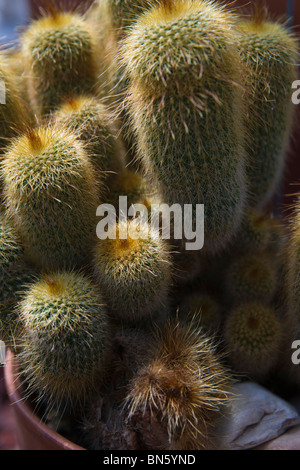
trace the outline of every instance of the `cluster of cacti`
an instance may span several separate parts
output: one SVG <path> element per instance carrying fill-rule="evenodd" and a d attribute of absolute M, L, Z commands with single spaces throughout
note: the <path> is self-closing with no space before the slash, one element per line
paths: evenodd
<path fill-rule="evenodd" d="M 231 387 L 235 380 L 249 379 L 265 382 L 285 367 L 290 338 L 300 329 L 299 300 L 300 255 L 299 214 L 294 219 L 291 244 L 280 217 L 274 217 L 264 206 L 275 193 L 282 175 L 292 122 L 291 90 L 296 71 L 297 43 L 286 26 L 270 20 L 259 9 L 250 20 L 214 0 L 100 0 L 86 15 L 61 11 L 48 5 L 43 17 L 34 21 L 20 34 L 20 47 L 14 51 L 0 54 L 0 79 L 6 83 L 6 105 L 0 105 L 1 156 L 0 175 L 3 195 L 0 218 L 0 338 L 15 349 L 19 363 L 21 382 L 25 393 L 58 423 L 65 409 L 82 424 L 77 441 L 92 449 L 127 450 L 177 450 L 212 449 L 218 430 L 218 420 L 232 400 Z M 190 228 L 196 237 L 199 220 L 196 206 L 204 204 L 204 246 L 202 250 L 185 249 L 190 240 L 182 211 L 182 240 L 175 236 L 179 218 L 169 212 L 170 238 L 157 222 L 165 221 L 162 206 L 191 208 Z"/>

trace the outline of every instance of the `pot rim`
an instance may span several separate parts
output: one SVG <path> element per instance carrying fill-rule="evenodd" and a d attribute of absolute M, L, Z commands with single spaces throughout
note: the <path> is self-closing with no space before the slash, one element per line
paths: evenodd
<path fill-rule="evenodd" d="M 18 375 L 18 365 L 17 360 L 13 352 L 8 348 L 6 356 L 6 363 L 4 367 L 4 375 L 6 388 L 11 405 L 15 407 L 15 411 L 21 415 L 23 419 L 30 423 L 31 427 L 38 429 L 40 434 L 41 434 L 50 442 L 60 446 L 63 450 L 87 450 L 82 447 L 72 442 L 49 427 L 37 417 L 20 394 L 20 381 Z"/>

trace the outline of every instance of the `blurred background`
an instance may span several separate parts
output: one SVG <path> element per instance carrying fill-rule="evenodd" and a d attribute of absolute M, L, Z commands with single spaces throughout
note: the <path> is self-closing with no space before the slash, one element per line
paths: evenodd
<path fill-rule="evenodd" d="M 18 29 L 24 27 L 31 19 L 39 16 L 41 7 L 46 4 L 44 0 L 0 0 L 0 44 L 7 45 L 12 45 L 18 38 Z M 292 210 L 295 197 L 295 193 L 300 192 L 300 104 L 296 112 L 294 131 L 292 138 L 290 150 L 287 161 L 284 179 L 275 202 L 280 211 L 286 219 Z M 9 406 L 4 386 L 3 369 L 0 364 L 0 450 L 5 450 L 18 449 L 17 445 L 14 422 L 11 410 Z M 265 0 L 268 6 L 273 18 L 281 18 L 288 21 L 288 25 L 294 29 L 300 35 L 300 0 Z M 46 0 L 49 3 L 57 3 L 67 9 L 79 8 L 83 13 L 95 0 Z M 245 6 L 248 8 L 256 3 L 260 4 L 264 0 L 223 0 L 238 10 Z"/>

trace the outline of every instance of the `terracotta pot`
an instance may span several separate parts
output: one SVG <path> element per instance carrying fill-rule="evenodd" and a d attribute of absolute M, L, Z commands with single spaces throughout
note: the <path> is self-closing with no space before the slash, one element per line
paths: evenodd
<path fill-rule="evenodd" d="M 42 422 L 32 411 L 28 404 L 25 402 L 20 393 L 20 383 L 18 379 L 18 372 L 16 360 L 12 352 L 8 350 L 5 368 L 5 383 L 10 402 L 13 410 L 16 423 L 18 442 L 21 450 L 85 450 L 77 445 L 55 432 Z"/>

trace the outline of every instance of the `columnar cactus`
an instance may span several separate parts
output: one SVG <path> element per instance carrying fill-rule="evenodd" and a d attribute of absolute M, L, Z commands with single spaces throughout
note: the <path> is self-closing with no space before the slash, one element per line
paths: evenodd
<path fill-rule="evenodd" d="M 107 302 L 114 314 L 121 320 L 133 322 L 155 314 L 157 310 L 166 308 L 172 273 L 169 249 L 165 242 L 161 239 L 158 232 L 151 229 L 147 222 L 138 223 L 134 220 L 130 221 L 123 220 L 108 228 L 107 239 L 98 241 L 95 248 L 94 265 L 95 276 L 102 287 L 106 296 Z"/>
<path fill-rule="evenodd" d="M 297 77 L 297 42 L 293 33 L 285 26 L 268 19 L 262 10 L 258 10 L 251 20 L 240 20 L 239 25 L 239 35 L 238 40 L 241 56 L 249 70 L 249 110 L 246 123 L 249 134 L 249 161 L 248 170 L 250 202 L 252 206 L 261 205 L 267 202 L 277 189 L 283 170 L 293 121 L 292 84 Z"/>
<path fill-rule="evenodd" d="M 53 405 L 74 406 L 81 402 L 103 378 L 106 372 L 106 368 L 112 335 L 108 315 L 100 292 L 89 279 L 80 274 L 73 272 L 55 272 L 37 280 L 29 289 L 19 305 L 19 313 L 23 329 L 22 349 L 18 355 L 22 372 L 24 372 L 29 392 L 37 393 L 41 399 L 45 398 L 49 407 Z"/>
<path fill-rule="evenodd" d="M 145 172 L 161 189 L 163 199 L 170 204 L 205 204 L 205 249 L 214 253 L 227 244 L 234 234 L 240 223 L 244 208 L 246 193 L 245 166 L 246 160 L 243 122 L 245 109 L 242 88 L 244 70 L 235 43 L 234 22 L 232 16 L 221 6 L 209 1 L 180 1 L 163 3 L 140 16 L 136 23 L 129 29 L 121 54 L 125 73 L 130 83 L 127 100 L 127 109 L 131 117 L 133 131 L 137 140 L 137 152 Z"/>
<path fill-rule="evenodd" d="M 271 372 L 277 361 L 280 349 L 282 336 L 282 326 L 275 311 L 269 306 L 263 303 L 255 301 L 251 301 L 239 305 L 232 310 L 226 319 L 224 330 L 224 340 L 228 353 L 228 359 L 235 370 L 258 380 L 266 378 L 267 374 Z"/>
<path fill-rule="evenodd" d="M 97 62 L 97 35 L 89 23 L 78 14 L 67 12 L 60 12 L 50 8 L 47 15 L 31 23 L 28 28 L 22 35 L 21 40 L 24 59 L 28 67 L 27 73 L 29 78 L 29 86 L 32 102 L 41 115 L 46 114 L 55 109 L 61 104 L 62 100 L 77 96 L 79 94 L 91 94 L 93 90 L 96 91 L 97 77 L 99 70 Z"/>
<path fill-rule="evenodd" d="M 45 126 L 28 132 L 15 140 L 9 148 L 2 163 L 5 196 L 8 213 L 24 244 L 26 253 L 30 260 L 43 269 L 78 266 L 86 260 L 96 237 L 96 210 L 98 203 L 98 192 L 93 168 L 82 144 L 69 131 L 53 126 Z"/>

